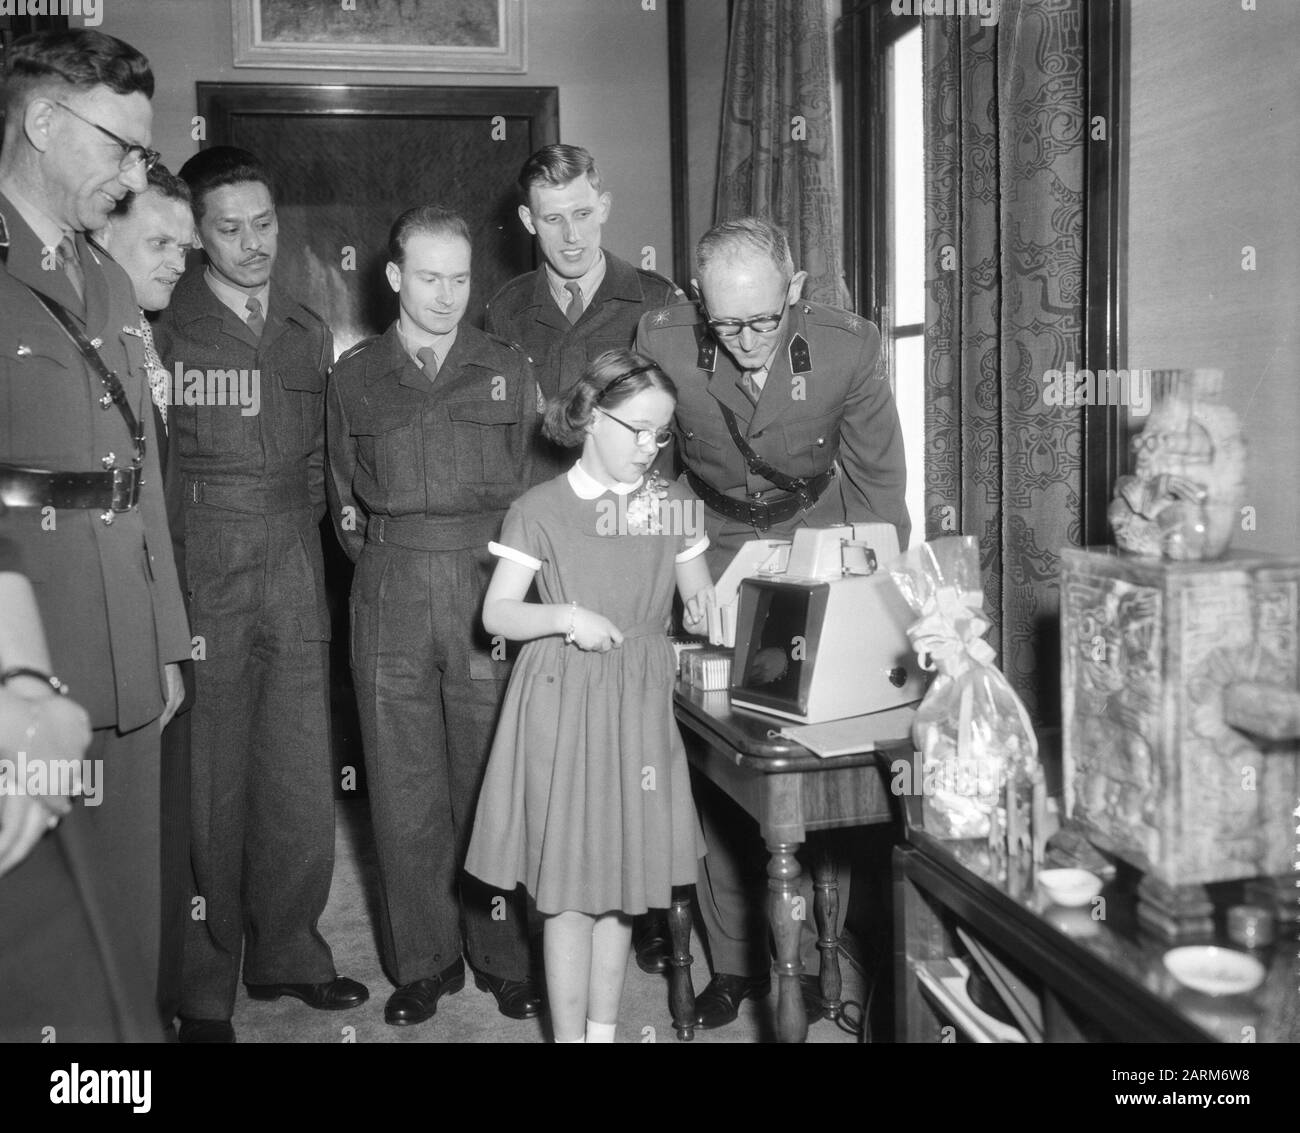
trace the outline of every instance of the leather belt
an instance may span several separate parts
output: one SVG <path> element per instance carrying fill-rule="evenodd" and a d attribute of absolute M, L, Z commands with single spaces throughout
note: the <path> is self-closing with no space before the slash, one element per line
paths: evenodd
<path fill-rule="evenodd" d="M 456 551 L 481 547 L 486 550 L 487 543 L 498 536 L 504 512 L 490 512 L 474 516 L 447 516 L 443 517 L 422 515 L 394 516 L 373 515 L 368 517 L 366 525 L 366 543 L 395 546 L 410 550 L 429 551 Z"/>
<path fill-rule="evenodd" d="M 125 512 L 136 506 L 144 480 L 143 469 L 133 467 L 89 472 L 58 472 L 0 464 L 0 505 L 19 508 L 36 508 L 48 506 L 69 509 L 95 509 L 103 511 Z"/>
<path fill-rule="evenodd" d="M 708 507 L 723 517 L 744 523 L 762 531 L 792 518 L 801 512 L 811 509 L 835 476 L 835 467 L 804 482 L 801 490 L 771 501 L 766 501 L 732 497 L 716 490 L 688 468 L 686 476 L 693 490 Z"/>
<path fill-rule="evenodd" d="M 210 480 L 190 475 L 183 476 L 184 497 L 190 505 L 202 505 L 219 509 L 261 515 L 294 511 L 312 507 L 306 474 L 293 477 L 260 481 L 232 481 Z"/>

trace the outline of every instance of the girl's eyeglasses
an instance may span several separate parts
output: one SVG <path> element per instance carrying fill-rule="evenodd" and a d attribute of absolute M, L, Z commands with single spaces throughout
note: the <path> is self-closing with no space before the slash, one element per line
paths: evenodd
<path fill-rule="evenodd" d="M 654 430 L 646 428 L 636 428 L 605 410 L 597 407 L 599 412 L 635 434 L 635 444 L 643 447 L 653 442 L 657 448 L 664 448 L 672 439 L 672 430 L 667 426 Z"/>

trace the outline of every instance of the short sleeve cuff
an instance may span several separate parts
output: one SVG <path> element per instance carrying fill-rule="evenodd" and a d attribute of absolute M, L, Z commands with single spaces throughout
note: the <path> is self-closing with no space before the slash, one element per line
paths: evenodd
<path fill-rule="evenodd" d="M 675 562 L 681 564 L 692 560 L 704 552 L 711 543 L 706 535 L 698 542 L 675 556 Z"/>
<path fill-rule="evenodd" d="M 519 564 L 533 571 L 539 570 L 542 564 L 540 560 L 515 549 L 493 541 L 488 543 L 488 549 L 492 554 Z"/>

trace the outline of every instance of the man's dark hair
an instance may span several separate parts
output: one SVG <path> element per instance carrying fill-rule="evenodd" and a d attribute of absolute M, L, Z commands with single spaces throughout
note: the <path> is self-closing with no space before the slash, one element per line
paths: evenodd
<path fill-rule="evenodd" d="M 166 199 L 179 201 L 187 205 L 191 205 L 192 195 L 187 184 L 160 162 L 147 171 L 148 191 L 153 190 Z M 128 214 L 132 205 L 140 194 L 132 192 L 119 201 L 111 212 L 110 217 L 120 217 Z"/>
<path fill-rule="evenodd" d="M 530 205 L 530 189 L 535 186 L 562 187 L 584 174 L 599 194 L 601 187 L 600 175 L 593 157 L 587 150 L 581 147 L 557 143 L 543 147 L 529 157 L 521 170 L 517 183 L 522 203 Z"/>
<path fill-rule="evenodd" d="M 274 203 L 275 187 L 271 175 L 256 156 L 246 150 L 230 146 L 215 146 L 200 151 L 185 162 L 179 171 L 179 176 L 189 187 L 196 224 L 202 219 L 206 205 L 206 194 L 221 187 L 251 182 L 264 184 Z"/>
<path fill-rule="evenodd" d="M 154 77 L 147 58 L 132 46 L 116 38 L 91 29 L 77 28 L 54 32 L 40 32 L 21 37 L 12 44 L 5 57 L 3 77 L 3 109 L 7 119 L 19 119 L 34 94 L 45 84 L 55 80 L 84 92 L 101 84 L 120 96 L 139 92 L 152 99 L 154 91 Z"/>
<path fill-rule="evenodd" d="M 423 232 L 436 236 L 450 236 L 463 238 L 472 248 L 473 242 L 468 224 L 460 214 L 439 205 L 427 204 L 408 209 L 397 218 L 391 227 L 388 244 L 388 259 L 399 266 L 403 266 L 406 244 L 412 233 Z"/>

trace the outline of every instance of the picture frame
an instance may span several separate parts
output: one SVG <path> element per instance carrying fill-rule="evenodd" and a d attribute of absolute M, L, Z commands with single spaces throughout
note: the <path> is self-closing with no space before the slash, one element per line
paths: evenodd
<path fill-rule="evenodd" d="M 536 266 L 533 240 L 518 220 L 515 181 L 524 162 L 539 147 L 558 141 L 558 90 L 553 87 L 457 87 L 199 82 L 196 86 L 198 112 L 208 126 L 204 147 L 225 143 L 251 150 L 267 168 L 276 182 L 280 245 L 275 277 L 333 327 L 337 354 L 366 337 L 383 331 L 396 315 L 396 300 L 384 276 L 388 230 L 401 211 L 419 204 L 440 203 L 463 214 L 473 234 L 473 277 L 467 321 L 481 326 L 484 303 L 508 280 Z"/>
<path fill-rule="evenodd" d="M 522 73 L 526 71 L 526 29 L 524 0 L 396 0 L 357 0 L 350 5 L 309 0 L 232 0 L 234 67 L 293 68 L 474 73 Z"/>

